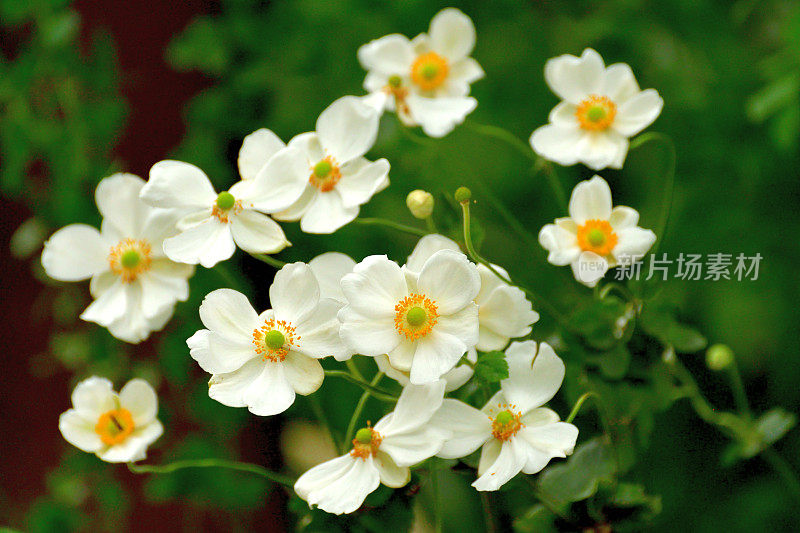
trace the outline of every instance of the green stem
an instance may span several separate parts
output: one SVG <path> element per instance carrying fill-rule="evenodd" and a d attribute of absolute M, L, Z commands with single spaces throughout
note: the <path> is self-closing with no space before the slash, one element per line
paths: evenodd
<path fill-rule="evenodd" d="M 485 520 L 487 533 L 497 533 L 498 529 L 497 525 L 497 521 L 494 515 L 494 511 L 489 496 L 490 493 L 486 491 L 479 491 L 481 501 L 484 511 Z"/>
<path fill-rule="evenodd" d="M 567 213 L 569 206 L 565 191 L 561 181 L 553 165 L 548 161 L 542 158 L 538 158 L 534 166 L 534 176 L 541 168 L 552 190 L 559 207 L 563 213 Z"/>
<path fill-rule="evenodd" d="M 535 236 L 531 235 L 519 221 L 490 190 L 480 179 L 477 183 L 478 188 L 481 194 L 486 197 L 507 225 L 511 227 L 526 243 L 530 248 L 535 249 L 539 248 L 538 240 Z"/>
<path fill-rule="evenodd" d="M 752 420 L 753 417 L 742 378 L 735 358 L 733 360 L 726 370 L 730 379 L 734 398 L 739 414 L 748 420 Z"/>
<path fill-rule="evenodd" d="M 276 259 L 266 254 L 260 254 L 250 253 L 249 255 L 254 258 L 272 266 L 276 268 L 276 269 L 280 269 L 288 263 L 284 262 Z"/>
<path fill-rule="evenodd" d="M 378 218 L 356 218 L 353 222 L 357 224 L 366 225 L 375 225 L 382 226 L 406 233 L 417 236 L 423 236 L 428 235 L 426 231 L 421 229 L 394 222 L 394 221 Z"/>
<path fill-rule="evenodd" d="M 366 381 L 352 357 L 345 362 L 345 363 L 350 373 L 355 377 L 362 381 Z"/>
<path fill-rule="evenodd" d="M 520 153 L 535 162 L 538 160 L 538 157 L 533 151 L 531 147 L 512 133 L 505 129 L 497 126 L 480 124 L 469 120 L 464 123 L 466 127 L 479 134 L 493 138 L 501 141 L 512 147 Z"/>
<path fill-rule="evenodd" d="M 432 505 L 434 517 L 434 529 L 435 533 L 442 533 L 442 520 L 441 505 L 439 495 L 438 471 L 432 470 L 429 475 L 430 475 L 432 498 Z"/>
<path fill-rule="evenodd" d="M 355 430 L 355 426 L 363 411 L 365 404 L 371 395 L 370 391 L 365 390 L 357 403 L 352 416 L 347 427 L 344 444 L 346 446 L 354 438 Z M 384 374 L 383 372 L 378 372 L 373 378 L 369 385 L 374 388 L 380 381 Z"/>
<path fill-rule="evenodd" d="M 782 457 L 773 447 L 767 447 L 760 454 L 765 460 L 783 479 L 795 498 L 800 500 L 800 482 L 795 472 L 787 460 Z"/>
<path fill-rule="evenodd" d="M 581 408 L 584 402 L 591 397 L 597 397 L 597 395 L 594 391 L 590 391 L 585 393 L 579 397 L 569 415 L 565 421 L 570 424 L 574 420 Z"/>
<path fill-rule="evenodd" d="M 396 402 L 398 398 L 390 392 L 382 388 L 372 386 L 362 379 L 360 379 L 347 372 L 335 370 L 325 370 L 324 372 L 326 376 L 333 377 L 339 377 L 357 385 L 366 391 L 369 391 L 371 395 L 377 399 L 392 402 Z"/>
<path fill-rule="evenodd" d="M 438 229 L 437 228 L 434 220 L 432 216 L 429 216 L 425 218 L 426 225 L 428 232 L 433 234 L 438 233 Z"/>
<path fill-rule="evenodd" d="M 650 132 L 637 136 L 630 144 L 630 150 L 634 150 L 650 141 L 662 143 L 666 153 L 665 174 L 665 183 L 662 184 L 664 195 L 661 212 L 656 230 L 657 239 L 650 251 L 651 256 L 655 255 L 664 239 L 669 220 L 674 193 L 676 160 L 676 149 L 674 144 L 670 138 L 664 134 L 657 132 Z"/>
<path fill-rule="evenodd" d="M 206 458 L 208 459 L 183 460 L 177 461 L 164 465 L 138 465 L 134 463 L 128 463 L 128 467 L 131 472 L 139 474 L 166 474 L 174 472 L 178 470 L 189 468 L 223 468 L 251 473 L 259 475 L 276 483 L 289 487 L 294 486 L 295 480 L 287 476 L 273 472 L 259 465 L 222 459 Z"/>
<path fill-rule="evenodd" d="M 333 430 L 329 420 L 318 398 L 315 394 L 312 394 L 307 396 L 309 403 L 314 414 L 318 421 L 326 431 L 335 447 L 340 450 L 343 445 L 339 440 Z"/>

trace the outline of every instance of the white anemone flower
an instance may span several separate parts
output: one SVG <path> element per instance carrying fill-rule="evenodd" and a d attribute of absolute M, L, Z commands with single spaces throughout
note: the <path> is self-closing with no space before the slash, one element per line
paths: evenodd
<path fill-rule="evenodd" d="M 261 128 L 248 135 L 244 139 L 238 155 L 237 163 L 241 179 L 244 180 L 254 180 L 258 173 L 264 166 L 275 154 L 286 146 L 284 142 L 272 131 L 265 128 Z"/>
<path fill-rule="evenodd" d="M 612 207 L 611 191 L 606 181 L 596 174 L 591 180 L 580 182 L 573 190 L 569 204 L 569 217 L 556 219 L 554 223 L 545 225 L 539 233 L 539 242 L 549 252 L 547 260 L 552 264 L 559 266 L 571 265 L 576 280 L 591 287 L 611 268 L 619 264 L 628 265 L 641 259 L 655 242 L 656 236 L 652 231 L 638 227 L 639 214 L 636 210 L 625 206 Z"/>
<path fill-rule="evenodd" d="M 195 166 L 184 162 L 166 160 L 155 164 L 151 169 L 149 180 L 141 192 L 142 199 L 152 206 L 170 209 L 185 215 L 177 222 L 179 233 L 165 240 L 163 245 L 165 254 L 172 260 L 189 264 L 200 264 L 207 268 L 231 257 L 237 245 L 248 253 L 277 253 L 290 244 L 280 226 L 264 213 L 284 208 L 294 200 L 294 196 L 286 197 L 285 191 L 276 190 L 271 194 L 267 193 L 258 179 L 240 181 L 228 190 L 217 194 L 205 173 Z"/>
<path fill-rule="evenodd" d="M 445 392 L 452 392 L 467 383 L 474 373 L 473 368 L 467 364 L 460 364 L 443 374 L 440 378 L 446 383 Z M 392 366 L 387 355 L 380 355 L 375 357 L 375 362 L 379 370 L 390 378 L 395 380 L 403 387 L 407 386 L 410 382 L 410 372 L 399 370 Z M 477 361 L 478 355 L 476 349 L 472 348 L 466 352 L 466 358 L 473 366 Z"/>
<path fill-rule="evenodd" d="M 444 458 L 461 458 L 482 447 L 478 470 L 478 478 L 472 485 L 481 492 L 497 490 L 519 473 L 534 474 L 543 469 L 552 458 L 563 458 L 573 452 L 579 430 L 574 425 L 559 421 L 558 415 L 549 408 L 540 407 L 553 397 L 562 383 L 565 371 L 564 364 L 548 344 L 542 342 L 538 347 L 534 341 L 513 342 L 505 353 L 509 368 L 509 377 L 501 382 L 501 390 L 480 410 L 454 399 L 445 399 L 432 424 L 452 432 L 453 437 L 448 440 L 437 455 Z"/>
<path fill-rule="evenodd" d="M 86 452 L 95 453 L 101 460 L 114 463 L 139 461 L 145 459 L 147 448 L 163 434 L 163 426 L 156 418 L 158 411 L 158 401 L 156 393 L 148 383 L 141 379 L 133 379 L 126 384 L 118 394 L 114 391 L 112 383 L 104 378 L 93 376 L 80 382 L 72 393 L 72 408 L 61 414 L 59 421 L 59 429 L 63 436 L 69 443 Z"/>
<path fill-rule="evenodd" d="M 533 149 L 544 158 L 566 166 L 580 162 L 596 171 L 608 167 L 621 168 L 628 152 L 629 138 L 637 134 L 655 121 L 663 108 L 663 100 L 655 89 L 640 90 L 629 65 L 622 62 L 605 67 L 602 57 L 594 50 L 588 47 L 580 57 L 565 55 L 549 59 L 544 68 L 545 79 L 550 88 L 562 101 L 550 112 L 548 124 L 535 130 L 529 140 Z"/>
<path fill-rule="evenodd" d="M 425 385 L 408 385 L 403 390 L 393 412 L 386 415 L 373 426 L 364 427 L 356 432 L 352 449 L 349 453 L 316 466 L 304 473 L 296 482 L 294 488 L 297 494 L 310 504 L 332 514 L 351 513 L 359 508 L 368 494 L 374 491 L 381 483 L 392 488 L 400 488 L 410 481 L 409 467 L 415 465 L 437 454 L 450 433 L 430 423 L 431 418 L 441 405 L 444 392 L 444 383 L 440 381 Z"/>
<path fill-rule="evenodd" d="M 80 315 L 83 320 L 94 322 L 107 328 L 117 339 L 136 344 L 147 338 L 151 332 L 162 329 L 172 315 L 176 302 L 186 300 L 190 294 L 187 279 L 194 273 L 194 267 L 170 261 L 162 252 L 162 241 L 174 231 L 175 217 L 167 211 L 152 208 L 141 201 L 139 195 L 144 183 L 143 179 L 130 174 L 116 174 L 102 180 L 95 190 L 95 201 L 103 219 L 100 231 L 86 224 L 73 224 L 56 231 L 45 244 L 41 259 L 45 272 L 52 278 L 62 281 L 79 281 L 91 278 L 90 291 L 95 301 Z"/>
<path fill-rule="evenodd" d="M 385 256 L 369 256 L 355 266 L 354 271 L 342 278 L 341 285 L 348 304 L 338 314 L 341 323 L 340 334 L 345 343 L 356 353 L 371 356 L 387 354 L 392 366 L 399 370 L 410 373 L 410 383 L 421 384 L 435 381 L 455 366 L 460 359 L 478 341 L 478 308 L 473 301 L 480 288 L 480 277 L 475 267 L 462 254 L 449 250 L 443 250 L 431 256 L 422 267 L 417 278 L 407 278 L 400 266 Z"/>
<path fill-rule="evenodd" d="M 539 314 L 532 310 L 532 305 L 521 289 L 511 286 L 500 279 L 484 265 L 480 264 L 477 266 L 482 286 L 474 301 L 479 306 L 479 338 L 475 349 L 482 351 L 502 350 L 512 338 L 523 337 L 531 333 L 531 325 L 539 320 Z M 437 233 L 421 237 L 404 267 L 407 272 L 416 275 L 428 258 L 438 251 L 447 249 L 461 252 L 458 243 Z M 508 273 L 499 265 L 491 265 L 508 278 Z"/>
<path fill-rule="evenodd" d="M 411 126 L 420 125 L 425 133 L 432 137 L 443 137 L 464 121 L 465 117 L 475 109 L 477 101 L 469 95 L 470 85 L 484 76 L 484 71 L 470 55 L 475 45 L 476 33 L 472 20 L 457 8 L 445 8 L 432 19 L 428 34 L 421 34 L 412 40 L 402 35 L 392 34 L 372 41 L 358 49 L 358 60 L 368 72 L 363 86 L 370 94 L 363 98 L 381 112 L 385 109 L 396 112 L 402 123 Z"/>
<path fill-rule="evenodd" d="M 213 374 L 209 382 L 209 397 L 229 407 L 248 407 L 253 414 L 267 416 L 283 412 L 293 404 L 296 394 L 307 395 L 317 390 L 323 381 L 323 370 L 318 360 L 329 355 L 341 360 L 351 355 L 343 345 L 338 334 L 339 325 L 336 314 L 341 304 L 331 299 L 321 299 L 319 285 L 309 266 L 303 263 L 292 263 L 277 272 L 269 291 L 272 308 L 258 315 L 243 294 L 230 289 L 219 289 L 208 294 L 199 308 L 200 317 L 206 329 L 200 330 L 187 340 L 191 355 L 205 371 Z"/>
<path fill-rule="evenodd" d="M 376 141 L 380 115 L 355 96 L 345 96 L 335 101 L 319 115 L 315 131 L 297 135 L 259 171 L 253 188 L 256 194 L 270 196 L 281 190 L 281 197 L 291 198 L 291 204 L 281 209 L 268 211 L 277 219 L 283 221 L 300 221 L 300 229 L 306 233 L 329 234 L 357 218 L 361 205 L 368 202 L 373 195 L 386 188 L 389 183 L 388 174 L 390 166 L 386 158 L 371 162 L 363 157 Z"/>

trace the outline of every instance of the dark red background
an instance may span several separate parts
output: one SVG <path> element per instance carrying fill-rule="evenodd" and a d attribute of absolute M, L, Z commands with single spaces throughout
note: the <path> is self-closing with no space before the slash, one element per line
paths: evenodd
<path fill-rule="evenodd" d="M 0 394 L 0 419 L 4 423 L 0 442 L 0 486 L 8 500 L 0 504 L 0 510 L 9 511 L 9 516 L 0 516 L 0 525 L 24 526 L 19 521 L 35 498 L 46 491 L 46 475 L 58 462 L 64 443 L 57 429 L 58 416 L 68 406 L 70 374 L 61 372 L 49 378 L 35 379 L 29 375 L 29 358 L 47 351 L 48 337 L 47 324 L 33 320 L 34 301 L 42 288 L 31 274 L 30 265 L 10 257 L 8 247 L 11 234 L 30 214 L 25 207 L 4 200 L 0 218 L 0 274 L 3 280 L 0 308 L 4 322 L 2 365 L 3 385 Z M 74 5 L 82 16 L 82 38 L 85 44 L 96 29 L 102 27 L 111 33 L 118 49 L 123 95 L 130 107 L 125 131 L 117 143 L 114 156 L 125 162 L 126 170 L 144 177 L 153 163 L 164 158 L 183 136 L 182 110 L 188 99 L 213 82 L 199 74 L 174 72 L 164 61 L 164 48 L 195 16 L 213 13 L 217 3 L 199 0 L 181 0 L 177 2 L 127 2 L 78 0 Z M 131 525 L 137 531 L 173 531 L 189 523 L 206 530 L 231 530 L 231 524 L 214 516 L 188 517 L 183 515 L 191 510 L 180 505 L 154 506 L 143 501 L 140 489 L 141 479 L 129 474 L 124 466 L 115 466 L 117 476 L 131 488 L 136 500 L 132 504 Z M 280 495 L 269 499 L 254 519 L 240 524 L 258 525 L 261 530 L 278 531 L 286 529 Z"/>

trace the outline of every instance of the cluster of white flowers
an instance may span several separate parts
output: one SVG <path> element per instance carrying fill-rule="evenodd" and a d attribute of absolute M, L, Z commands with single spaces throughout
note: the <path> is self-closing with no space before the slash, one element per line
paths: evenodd
<path fill-rule="evenodd" d="M 432 232 L 421 238 L 403 266 L 380 254 L 358 261 L 333 251 L 281 267 L 268 291 L 272 308 L 258 314 L 245 295 L 226 287 L 207 294 L 198 311 L 204 328 L 186 340 L 190 355 L 210 375 L 209 396 L 222 404 L 265 416 L 286 412 L 298 395 L 310 395 L 321 387 L 325 374 L 319 359 L 373 358 L 376 368 L 403 387 L 393 411 L 354 433 L 350 452 L 310 469 L 297 480 L 295 491 L 310 504 L 336 514 L 354 512 L 380 483 L 399 488 L 410 480 L 410 468 L 432 457 L 462 458 L 482 448 L 474 488 L 495 491 L 519 473 L 532 474 L 573 451 L 579 430 L 543 405 L 557 393 L 565 374 L 564 364 L 548 344 L 526 340 L 539 317 L 524 293 L 499 265 L 474 264 L 452 239 Z M 209 268 L 232 256 L 237 246 L 249 254 L 275 254 L 290 245 L 277 221 L 297 221 L 305 233 L 330 233 L 356 219 L 363 204 L 389 185 L 389 162 L 364 158 L 375 142 L 383 110 L 394 110 L 407 126 L 419 125 L 430 136 L 441 137 L 460 124 L 478 103 L 469 95 L 470 85 L 485 74 L 471 55 L 476 33 L 470 18 L 451 7 L 433 17 L 429 32 L 410 40 L 402 35 L 388 35 L 361 47 L 357 56 L 368 72 L 364 85 L 370 95 L 340 97 L 318 116 L 316 131 L 297 135 L 286 144 L 271 131 L 263 128 L 245 137 L 238 159 L 240 181 L 219 194 L 201 169 L 180 161 L 161 161 L 152 167 L 148 182 L 124 173 L 104 179 L 96 189 L 96 203 L 103 217 L 101 230 L 77 223 L 57 231 L 46 244 L 41 261 L 50 277 L 70 282 L 91 278 L 90 291 L 95 300 L 80 317 L 105 326 L 116 338 L 137 343 L 167 323 L 177 302 L 188 299 L 188 280 L 196 264 Z M 549 124 L 535 131 L 530 144 L 540 156 L 565 165 L 581 162 L 594 169 L 622 167 L 629 140 L 659 115 L 663 101 L 654 90 L 640 91 L 628 65 L 605 66 L 596 51 L 587 49 L 580 58 L 562 55 L 545 65 L 545 80 L 563 101 L 552 111 Z M 577 280 L 591 286 L 625 257 L 645 255 L 656 239 L 655 233 L 638 227 L 638 212 L 628 207 L 612 207 L 610 187 L 597 176 L 576 186 L 569 203 L 569 215 L 543 227 L 538 237 L 553 265 L 571 265 Z M 108 380 L 92 377 L 80 383 L 73 394 L 73 408 L 61 415 L 60 428 L 67 441 L 110 462 L 143 460 L 147 446 L 161 435 L 155 392 L 141 380 L 130 381 L 117 396 Z M 468 383 L 483 352 L 503 351 L 509 375 L 482 409 L 444 395 Z M 416 218 L 429 218 L 434 207 L 431 194 L 415 190 L 407 202 Z"/>

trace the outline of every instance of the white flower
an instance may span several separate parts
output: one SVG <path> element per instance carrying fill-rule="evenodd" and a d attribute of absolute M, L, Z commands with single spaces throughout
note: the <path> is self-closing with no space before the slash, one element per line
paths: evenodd
<path fill-rule="evenodd" d="M 275 253 L 290 245 L 279 225 L 263 213 L 283 209 L 295 199 L 295 190 L 281 190 L 267 191 L 258 179 L 240 181 L 228 191 L 217 194 L 205 173 L 193 165 L 183 162 L 166 160 L 157 163 L 151 168 L 149 180 L 141 192 L 142 199 L 152 206 L 171 209 L 184 215 L 178 222 L 179 233 L 165 240 L 163 245 L 165 254 L 172 260 L 190 264 L 201 264 L 208 269 L 220 261 L 230 258 L 237 245 L 248 253 Z M 245 162 L 245 173 L 249 174 L 251 168 Z"/>
<path fill-rule="evenodd" d="M 400 34 L 387 35 L 362 46 L 358 52 L 359 61 L 368 72 L 363 86 L 370 94 L 363 98 L 381 112 L 385 109 L 397 112 L 399 118 L 407 125 L 413 126 L 420 125 L 425 133 L 432 137 L 442 137 L 463 121 L 477 106 L 477 101 L 469 96 L 470 84 L 482 78 L 485 74 L 479 64 L 469 56 L 474 47 L 476 38 L 474 24 L 463 12 L 454 8 L 446 8 L 438 13 L 431 21 L 429 34 L 421 34 L 412 40 Z"/>
<path fill-rule="evenodd" d="M 265 128 L 261 128 L 245 137 L 239 152 L 237 162 L 240 175 L 242 180 L 254 180 L 258 173 L 271 158 L 275 154 L 286 146 L 280 138 L 275 133 L 270 130 Z"/>
<path fill-rule="evenodd" d="M 341 304 L 331 299 L 321 299 L 319 285 L 309 266 L 303 263 L 292 263 L 279 270 L 269 291 L 272 308 L 257 315 L 244 295 L 231 289 L 220 289 L 207 294 L 198 311 L 205 327 L 187 340 L 191 355 L 205 371 L 213 374 L 209 383 L 209 397 L 229 407 L 247 407 L 255 415 L 266 416 L 283 412 L 294 402 L 296 394 L 307 395 L 317 390 L 323 381 L 323 370 L 318 359 L 329 355 L 341 360 L 351 355 L 342 344 L 338 334 L 339 324 L 335 315 Z"/>
<path fill-rule="evenodd" d="M 571 455 L 576 442 L 578 430 L 574 425 L 559 421 L 558 414 L 541 406 L 551 399 L 560 387 L 565 371 L 564 364 L 548 344 L 542 342 L 537 349 L 535 341 L 513 342 L 505 353 L 509 368 L 509 377 L 501 382 L 501 390 L 480 410 L 454 399 L 446 399 L 433 419 L 432 424 L 452 432 L 454 436 L 448 440 L 437 455 L 446 458 L 461 458 L 482 447 L 477 479 L 472 485 L 481 491 L 498 489 L 520 472 L 531 474 L 538 472 L 553 458 Z"/>
<path fill-rule="evenodd" d="M 481 287 L 475 301 L 479 308 L 479 338 L 475 349 L 482 351 L 502 350 L 508 343 L 510 339 L 526 336 L 531 332 L 531 325 L 539 319 L 539 314 L 532 310 L 532 306 L 521 289 L 509 285 L 501 280 L 484 265 L 478 264 L 477 269 L 480 275 Z M 438 251 L 446 249 L 460 251 L 458 243 L 438 234 L 432 234 L 421 238 L 407 261 L 405 268 L 406 272 L 417 273 L 428 258 Z M 502 267 L 492 266 L 507 277 L 507 273 Z"/>
<path fill-rule="evenodd" d="M 45 243 L 41 260 L 46 273 L 52 278 L 63 281 L 79 281 L 91 278 L 90 291 L 95 300 L 81 315 L 82 320 L 91 321 L 108 328 L 112 335 L 126 342 L 137 343 L 147 338 L 152 331 L 161 330 L 172 315 L 176 301 L 186 300 L 189 292 L 187 279 L 195 272 L 192 266 L 175 263 L 163 256 L 162 242 L 174 229 L 175 217 L 167 211 L 152 208 L 142 202 L 138 196 L 145 182 L 132 174 L 116 174 L 102 180 L 95 190 L 95 200 L 103 219 L 100 231 L 86 224 L 72 224 L 59 230 Z"/>
<path fill-rule="evenodd" d="M 407 484 L 410 479 L 410 467 L 436 454 L 450 433 L 432 425 L 430 419 L 441 405 L 444 392 L 444 383 L 440 381 L 423 386 L 411 385 L 404 388 L 393 412 L 386 415 L 373 427 L 364 427 L 357 432 L 353 441 L 353 449 L 347 454 L 321 464 L 309 470 L 298 479 L 294 487 L 298 495 L 308 502 L 309 506 L 317 506 L 324 511 L 335 514 L 350 513 L 358 509 L 368 494 L 374 491 L 381 483 L 392 488 L 398 488 Z"/>
<path fill-rule="evenodd" d="M 340 285 L 341 279 L 347 274 L 353 271 L 356 264 L 354 260 L 345 254 L 337 252 L 327 252 L 317 256 L 309 261 L 308 265 L 313 272 L 319 284 L 321 298 L 330 298 L 335 300 L 343 305 L 347 303 Z"/>
<path fill-rule="evenodd" d="M 453 368 L 440 377 L 446 383 L 445 392 L 451 392 L 461 387 L 471 378 L 474 372 L 473 368 L 466 364 L 462 364 Z M 384 355 L 375 356 L 375 362 L 379 370 L 392 379 L 396 381 L 403 387 L 407 386 L 410 382 L 410 372 L 398 370 L 390 364 L 388 356 Z M 478 355 L 476 349 L 472 348 L 467 351 L 466 358 L 473 366 L 477 361 Z"/>
<path fill-rule="evenodd" d="M 331 233 L 355 219 L 361 207 L 375 194 L 388 186 L 389 162 L 383 158 L 372 163 L 362 156 L 373 146 L 378 133 L 379 115 L 357 97 L 346 96 L 337 100 L 321 113 L 316 124 L 316 131 L 297 135 L 262 168 L 254 181 L 259 184 L 257 194 L 274 195 L 276 190 L 286 193 L 285 198 L 291 197 L 290 204 L 279 210 L 272 210 L 276 219 L 284 221 L 300 221 L 301 230 L 308 233 Z"/>
<path fill-rule="evenodd" d="M 370 356 L 387 354 L 392 365 L 401 371 L 410 372 L 411 383 L 420 384 L 435 381 L 454 367 L 464 353 L 478 341 L 478 307 L 472 302 L 480 289 L 480 278 L 477 271 L 464 255 L 450 250 L 443 250 L 431 256 L 422 267 L 417 278 L 407 277 L 399 265 L 384 256 L 369 256 L 355 266 L 354 271 L 342 278 L 341 285 L 348 304 L 338 314 L 341 324 L 340 335 L 354 352 Z"/>
<path fill-rule="evenodd" d="M 580 162 L 595 170 L 606 168 L 621 168 L 627 155 L 629 139 L 654 122 L 663 108 L 663 101 L 655 89 L 641 91 L 629 66 L 621 62 L 605 67 L 602 57 L 594 50 L 587 48 L 580 57 L 565 55 L 550 59 L 545 66 L 545 79 L 551 90 L 563 100 L 550 112 L 548 124 L 535 130 L 530 139 L 533 149 L 543 157 L 563 165 L 571 165 Z"/>
<path fill-rule="evenodd" d="M 591 180 L 580 182 L 573 190 L 569 204 L 569 217 L 556 219 L 554 224 L 546 224 L 539 233 L 539 242 L 549 253 L 547 260 L 552 264 L 560 266 L 571 265 L 576 279 L 588 286 L 594 286 L 607 270 L 619 264 L 629 264 L 642 258 L 656 240 L 656 235 L 650 230 L 643 229 L 637 226 L 639 215 L 637 211 L 629 207 L 619 206 L 612 208 L 612 197 L 608 183 L 596 174 Z"/>
<path fill-rule="evenodd" d="M 95 453 L 101 460 L 114 463 L 139 461 L 145 458 L 147 447 L 160 437 L 163 432 L 163 427 L 157 419 L 158 401 L 155 391 L 147 382 L 141 379 L 134 379 L 128 382 L 118 394 L 113 390 L 113 384 L 107 379 L 94 376 L 79 382 L 72 394 L 72 408 L 61 414 L 59 421 L 59 429 L 63 436 L 69 443 L 86 452 Z"/>

